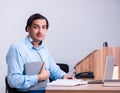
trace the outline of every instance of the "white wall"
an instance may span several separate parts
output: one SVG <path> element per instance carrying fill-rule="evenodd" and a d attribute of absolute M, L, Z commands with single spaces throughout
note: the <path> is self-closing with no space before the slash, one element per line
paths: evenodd
<path fill-rule="evenodd" d="M 16 42 L 24 38 L 27 34 L 24 29 L 27 20 L 30 15 L 37 12 L 42 14 L 48 18 L 50 25 L 45 42 L 49 50 L 57 62 L 64 62 L 69 64 L 70 66 L 70 73 L 74 72 L 73 68 L 76 63 L 83 58 L 88 54 L 94 50 L 102 47 L 103 42 L 107 41 L 109 46 L 120 46 L 120 0 L 0 0 L 0 27 L 1 32 L 0 37 L 0 83 L 1 81 L 0 88 L 0 93 L 4 93 L 5 86 L 4 83 L 4 78 L 6 74 L 7 70 L 6 64 L 5 61 L 5 56 L 8 49 L 11 44 Z"/>

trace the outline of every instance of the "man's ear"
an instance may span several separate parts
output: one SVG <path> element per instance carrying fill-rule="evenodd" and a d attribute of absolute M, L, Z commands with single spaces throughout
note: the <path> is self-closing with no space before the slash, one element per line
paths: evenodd
<path fill-rule="evenodd" d="M 31 31 L 30 30 L 30 27 L 28 25 L 26 33 L 27 32 Z"/>

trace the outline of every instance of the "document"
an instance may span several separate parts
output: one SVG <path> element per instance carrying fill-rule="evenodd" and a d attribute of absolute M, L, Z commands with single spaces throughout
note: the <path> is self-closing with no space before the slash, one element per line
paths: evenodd
<path fill-rule="evenodd" d="M 51 86 L 67 86 L 65 87 L 69 86 L 67 87 L 71 86 L 75 86 L 79 85 L 88 84 L 88 82 L 83 80 L 75 79 L 58 79 L 56 80 L 51 82 L 46 85 Z"/>

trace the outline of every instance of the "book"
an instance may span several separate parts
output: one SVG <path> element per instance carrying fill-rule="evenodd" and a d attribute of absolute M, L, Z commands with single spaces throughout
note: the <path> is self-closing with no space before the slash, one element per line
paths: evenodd
<path fill-rule="evenodd" d="M 88 82 L 83 80 L 77 79 L 58 79 L 56 80 L 51 82 L 46 85 L 49 86 L 67 86 L 65 87 L 69 86 L 67 87 L 71 86 L 75 86 L 79 85 L 88 84 Z"/>

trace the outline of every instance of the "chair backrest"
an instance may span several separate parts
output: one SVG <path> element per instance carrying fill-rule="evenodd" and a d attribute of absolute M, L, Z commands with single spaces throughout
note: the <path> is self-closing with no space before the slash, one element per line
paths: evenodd
<path fill-rule="evenodd" d="M 25 93 L 23 92 L 18 91 L 16 88 L 11 88 L 8 83 L 7 78 L 6 76 L 5 78 L 6 90 L 5 89 L 6 93 Z"/>
<path fill-rule="evenodd" d="M 62 63 L 56 63 L 61 69 L 62 70 L 67 73 L 69 72 L 69 68 L 68 64 Z M 54 80 L 50 78 L 49 79 L 51 83 L 52 81 Z"/>
<path fill-rule="evenodd" d="M 68 64 L 62 63 L 57 63 L 56 62 L 57 66 L 58 64 L 61 69 L 62 70 L 66 72 L 67 74 L 69 72 L 69 68 Z"/>

